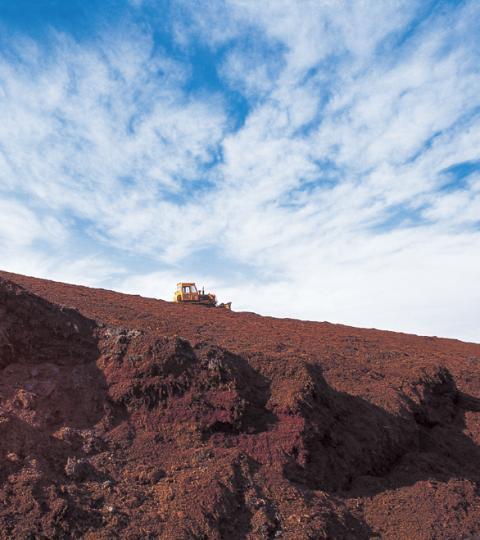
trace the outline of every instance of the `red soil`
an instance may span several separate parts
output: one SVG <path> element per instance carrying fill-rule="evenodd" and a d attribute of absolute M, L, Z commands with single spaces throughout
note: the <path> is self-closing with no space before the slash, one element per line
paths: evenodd
<path fill-rule="evenodd" d="M 297 321 L 183 305 L 0 272 L 0 538 L 255 539 L 306 539 L 336 538 L 435 539 L 480 538 L 480 345 L 322 323 Z"/>

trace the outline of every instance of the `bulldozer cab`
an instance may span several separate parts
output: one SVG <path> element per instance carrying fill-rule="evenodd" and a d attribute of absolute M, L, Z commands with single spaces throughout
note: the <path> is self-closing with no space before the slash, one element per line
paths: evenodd
<path fill-rule="evenodd" d="M 199 301 L 199 295 L 195 283 L 189 283 L 179 282 L 177 286 L 174 297 L 174 301 L 180 302 L 185 301 Z"/>

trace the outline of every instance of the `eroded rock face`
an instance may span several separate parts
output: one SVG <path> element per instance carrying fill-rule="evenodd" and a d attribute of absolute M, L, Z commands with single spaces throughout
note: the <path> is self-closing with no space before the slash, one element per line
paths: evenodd
<path fill-rule="evenodd" d="M 216 432 L 236 433 L 255 430 L 272 415 L 264 407 L 266 401 L 262 391 L 267 384 L 242 358 L 211 344 L 202 343 L 193 348 L 188 341 L 178 337 L 150 338 L 139 335 L 129 338 L 127 347 L 122 349 L 120 361 L 115 351 L 116 343 L 110 339 L 108 330 L 101 344 L 104 353 L 101 362 L 105 362 L 105 369 L 108 374 L 109 394 L 114 403 L 125 406 L 128 411 L 148 411 L 166 421 L 187 421 L 205 438 Z M 109 370 L 108 365 L 118 366 L 113 370 Z"/>
<path fill-rule="evenodd" d="M 25 278 L 25 283 L 56 302 L 51 302 L 0 278 L 0 538 L 109 538 L 222 539 L 433 538 L 471 537 L 480 534 L 480 447 L 480 401 L 472 390 L 480 380 L 480 347 L 406 336 L 394 347 L 391 333 L 350 335 L 355 330 L 331 325 L 314 327 L 323 333 L 318 340 L 309 323 L 182 306 Z"/>
<path fill-rule="evenodd" d="M 49 362 L 59 365 L 85 364 L 95 359 L 97 355 L 96 340 L 94 334 L 95 322 L 82 316 L 75 310 L 53 305 L 41 298 L 30 294 L 20 287 L 0 277 L 0 370 L 11 364 L 27 363 L 31 364 Z"/>

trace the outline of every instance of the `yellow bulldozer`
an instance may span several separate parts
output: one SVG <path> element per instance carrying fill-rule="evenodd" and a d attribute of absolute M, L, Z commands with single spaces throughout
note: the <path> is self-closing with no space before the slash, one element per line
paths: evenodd
<path fill-rule="evenodd" d="M 201 291 L 198 290 L 194 282 L 178 282 L 173 298 L 173 302 L 180 303 L 203 305 L 209 307 L 217 307 L 231 310 L 231 302 L 218 304 L 217 302 L 216 295 L 212 293 L 205 293 L 204 289 Z"/>

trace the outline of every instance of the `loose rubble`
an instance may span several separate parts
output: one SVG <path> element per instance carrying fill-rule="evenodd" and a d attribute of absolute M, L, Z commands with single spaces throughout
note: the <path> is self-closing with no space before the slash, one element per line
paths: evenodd
<path fill-rule="evenodd" d="M 320 323 L 299 321 L 173 304 L 161 301 L 0 272 L 0 538 L 101 538 L 201 540 L 260 539 L 426 539 L 477 538 L 480 534 L 480 345 Z"/>

